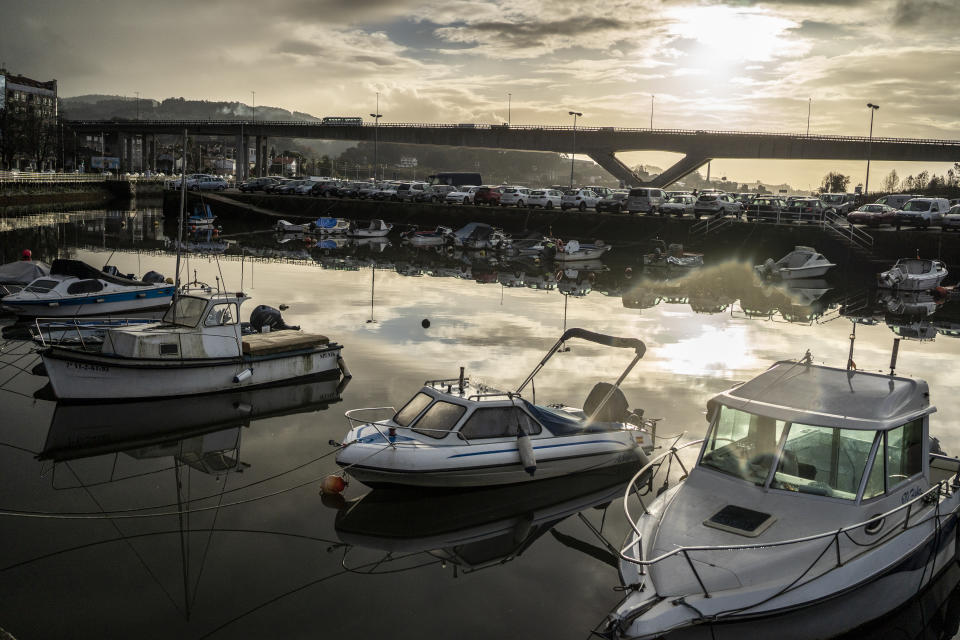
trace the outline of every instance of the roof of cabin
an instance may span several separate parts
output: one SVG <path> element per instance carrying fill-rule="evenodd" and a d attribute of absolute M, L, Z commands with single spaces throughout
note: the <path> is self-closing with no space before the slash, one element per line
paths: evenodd
<path fill-rule="evenodd" d="M 825 426 L 859 429 L 886 429 L 898 426 L 910 419 L 937 410 L 929 403 L 929 390 L 926 381 L 893 376 L 786 361 L 777 363 L 765 372 L 745 383 L 715 396 L 711 402 L 782 420 Z"/>

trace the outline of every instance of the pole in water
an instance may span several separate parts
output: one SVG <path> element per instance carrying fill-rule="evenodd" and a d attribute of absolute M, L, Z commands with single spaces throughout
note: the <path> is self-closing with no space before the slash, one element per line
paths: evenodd
<path fill-rule="evenodd" d="M 856 336 L 856 322 L 853 322 L 853 327 L 852 332 L 850 335 L 850 347 L 848 356 L 847 369 L 849 370 L 857 368 L 853 360 L 854 347 Z"/>
<path fill-rule="evenodd" d="M 893 348 L 890 365 L 890 374 L 891 376 L 895 375 L 895 371 L 898 355 L 900 340 L 900 338 L 895 338 L 894 341 Z"/>

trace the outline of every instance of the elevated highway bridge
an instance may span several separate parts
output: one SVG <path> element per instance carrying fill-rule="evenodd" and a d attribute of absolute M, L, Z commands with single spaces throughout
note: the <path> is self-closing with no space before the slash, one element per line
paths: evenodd
<path fill-rule="evenodd" d="M 474 124 L 365 123 L 354 125 L 301 122 L 241 120 L 131 120 L 89 121 L 65 121 L 65 126 L 81 134 L 101 134 L 119 136 L 124 150 L 133 136 L 184 134 L 236 138 L 238 148 L 249 148 L 248 138 L 256 138 L 258 175 L 263 173 L 267 138 L 274 137 L 390 143 L 566 153 L 587 155 L 624 184 L 666 187 L 714 159 L 864 160 L 908 162 L 960 162 L 960 140 L 919 139 L 704 130 L 619 128 L 611 127 L 530 126 Z M 615 155 L 627 151 L 663 151 L 683 154 L 683 158 L 646 184 Z M 237 178 L 245 178 L 246 165 L 242 163 Z"/>

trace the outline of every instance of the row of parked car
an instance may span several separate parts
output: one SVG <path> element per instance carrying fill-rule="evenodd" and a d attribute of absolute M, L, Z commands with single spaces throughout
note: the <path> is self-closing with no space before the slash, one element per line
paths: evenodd
<path fill-rule="evenodd" d="M 185 180 L 187 189 L 195 191 L 222 191 L 226 189 L 230 186 L 227 180 L 223 177 L 210 174 L 197 173 L 179 177 L 172 178 L 165 181 L 165 187 L 169 189 L 181 189 Z"/>

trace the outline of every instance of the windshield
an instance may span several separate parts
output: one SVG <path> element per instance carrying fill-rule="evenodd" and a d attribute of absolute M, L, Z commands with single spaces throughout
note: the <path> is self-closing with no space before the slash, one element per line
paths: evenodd
<path fill-rule="evenodd" d="M 870 430 L 842 429 L 786 422 L 725 407 L 721 407 L 704 449 L 700 464 L 748 481 L 759 486 L 764 486 L 775 463 L 776 467 L 770 482 L 771 488 L 851 500 L 855 499 L 877 432 Z"/>
<path fill-rule="evenodd" d="M 415 396 L 395 415 L 393 419 L 396 424 L 402 427 L 408 426 L 432 400 L 431 396 L 422 392 Z"/>
<path fill-rule="evenodd" d="M 457 423 L 466 411 L 466 407 L 456 404 L 438 400 L 426 411 L 413 428 L 415 432 L 435 438 L 443 438 Z"/>
<path fill-rule="evenodd" d="M 907 202 L 904 206 L 902 210 L 905 211 L 926 211 L 930 210 L 931 202 L 929 201 L 912 200 Z"/>
<path fill-rule="evenodd" d="M 176 301 L 166 312 L 163 317 L 163 322 L 184 326 L 192 327 L 197 325 L 200 320 L 207 305 L 207 300 L 200 298 L 189 296 L 180 296 Z"/>
<path fill-rule="evenodd" d="M 33 281 L 25 290 L 26 292 L 37 293 L 46 293 L 55 288 L 60 281 L 41 279 Z"/>
<path fill-rule="evenodd" d="M 840 195 L 824 195 L 820 198 L 824 203 L 835 204 L 839 204 L 845 202 L 845 197 Z"/>

